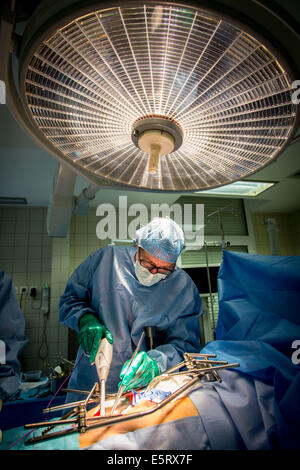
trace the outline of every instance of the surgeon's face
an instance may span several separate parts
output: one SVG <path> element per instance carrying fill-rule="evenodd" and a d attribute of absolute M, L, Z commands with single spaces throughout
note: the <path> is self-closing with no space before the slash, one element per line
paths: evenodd
<path fill-rule="evenodd" d="M 137 250 L 135 257 L 135 262 L 137 258 L 141 265 L 147 269 L 153 274 L 159 273 L 164 274 L 169 274 L 173 272 L 175 268 L 175 263 L 169 263 L 162 260 L 153 256 L 138 246 L 136 246 Z"/>

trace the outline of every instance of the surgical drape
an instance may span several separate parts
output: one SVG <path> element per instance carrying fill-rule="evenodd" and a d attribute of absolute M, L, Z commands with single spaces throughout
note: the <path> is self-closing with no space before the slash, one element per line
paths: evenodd
<path fill-rule="evenodd" d="M 300 256 L 268 256 L 229 252 L 225 250 L 218 276 L 219 314 L 215 341 L 208 343 L 201 352 L 216 354 L 220 360 L 240 362 L 239 371 L 254 380 L 258 379 L 266 385 L 273 386 L 273 393 L 269 400 L 269 405 L 274 413 L 274 424 L 268 431 L 268 448 L 292 449 L 300 448 L 299 431 L 300 407 L 300 367 L 292 360 L 294 340 L 300 340 Z M 258 402 L 266 402 L 258 388 L 257 393 Z M 243 420 L 236 420 L 236 426 L 243 429 Z"/>

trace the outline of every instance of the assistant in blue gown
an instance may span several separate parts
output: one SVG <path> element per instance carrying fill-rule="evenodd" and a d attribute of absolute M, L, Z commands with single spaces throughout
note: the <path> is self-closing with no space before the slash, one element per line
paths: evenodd
<path fill-rule="evenodd" d="M 25 336 L 25 320 L 23 314 L 20 309 L 16 296 L 12 280 L 4 271 L 0 269 L 0 334 L 1 348 L 5 349 L 5 354 L 4 363 L 0 363 L 0 398 L 4 401 L 13 397 L 19 387 L 20 381 L 21 366 L 18 357 L 27 340 Z"/>
<path fill-rule="evenodd" d="M 64 293 L 60 300 L 60 322 L 78 332 L 78 320 L 86 313 L 93 313 L 109 329 L 113 336 L 113 357 L 106 387 L 107 392 L 117 393 L 120 371 L 126 360 L 131 358 L 144 328 L 150 326 L 155 327 L 165 335 L 164 343 L 147 353 L 157 362 L 161 372 L 179 363 L 184 352 L 198 352 L 200 345 L 199 317 L 202 312 L 199 293 L 191 278 L 181 269 L 176 267 L 175 271 L 153 286 L 144 286 L 137 279 L 134 267 L 134 257 L 136 253 L 136 247 L 113 246 L 109 245 L 91 254 L 74 272 L 68 282 Z M 84 390 L 90 390 L 94 384 L 98 380 L 95 367 L 90 365 L 89 359 L 79 346 L 75 364 L 79 361 L 68 384 L 68 388 Z M 66 402 L 82 400 L 85 395 L 72 393 L 68 393 Z M 146 350 L 145 342 L 141 345 L 141 350 Z"/>

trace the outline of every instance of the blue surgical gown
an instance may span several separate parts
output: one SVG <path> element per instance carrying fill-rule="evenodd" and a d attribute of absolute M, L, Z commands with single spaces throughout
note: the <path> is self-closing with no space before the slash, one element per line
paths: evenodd
<path fill-rule="evenodd" d="M 0 365 L 0 398 L 7 400 L 11 398 L 16 392 L 19 386 L 20 382 L 21 365 L 19 361 L 18 356 L 26 343 L 27 339 L 24 334 L 25 330 L 25 320 L 16 298 L 15 291 L 12 280 L 4 271 L 0 269 L 0 340 L 5 344 L 5 363 Z"/>
<path fill-rule="evenodd" d="M 182 361 L 182 353 L 187 352 L 198 352 L 200 347 L 199 317 L 202 312 L 200 296 L 195 285 L 189 276 L 180 267 L 158 283 L 150 287 L 143 286 L 136 278 L 134 264 L 135 247 L 106 246 L 89 255 L 87 259 L 74 271 L 59 302 L 60 314 L 60 322 L 78 332 L 78 321 L 85 313 L 92 313 L 113 333 L 113 357 L 106 387 L 107 392 L 112 393 L 117 392 L 120 371 L 124 363 L 132 356 L 144 327 L 149 326 L 155 327 L 164 333 L 166 338 L 163 344 L 148 352 L 151 357 L 157 361 L 161 372 Z M 90 390 L 97 380 L 96 367 L 90 365 L 89 359 L 79 347 L 75 364 L 75 369 L 69 381 L 68 388 L 83 390 Z M 83 400 L 82 394 L 68 393 L 66 402 Z M 141 351 L 146 349 L 145 342 L 141 347 Z"/>

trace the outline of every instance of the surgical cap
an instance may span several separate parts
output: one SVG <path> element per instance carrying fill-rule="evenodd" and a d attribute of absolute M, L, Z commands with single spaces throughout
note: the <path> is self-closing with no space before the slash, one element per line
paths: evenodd
<path fill-rule="evenodd" d="M 184 243 L 184 235 L 180 226 L 172 220 L 168 218 L 162 218 L 156 217 L 145 226 L 136 231 L 136 244 L 155 257 L 169 263 L 175 263 L 182 250 Z"/>

